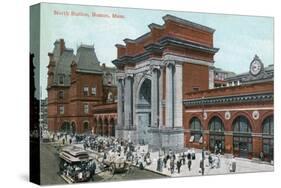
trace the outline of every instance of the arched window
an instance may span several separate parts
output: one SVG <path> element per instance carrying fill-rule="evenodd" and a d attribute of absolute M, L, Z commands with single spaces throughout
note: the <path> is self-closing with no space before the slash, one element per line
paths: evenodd
<path fill-rule="evenodd" d="M 145 79 L 141 86 L 139 95 L 139 99 L 140 103 L 149 104 L 151 103 L 151 80 L 147 79 Z"/>
<path fill-rule="evenodd" d="M 233 150 L 234 154 L 242 157 L 246 157 L 246 158 L 252 155 L 252 139 L 250 123 L 246 117 L 244 116 L 239 116 L 234 120 L 233 125 Z"/>
<path fill-rule="evenodd" d="M 217 116 L 213 117 L 210 121 L 209 126 L 210 132 L 224 132 L 224 128 L 223 123 L 221 119 L 218 117 Z"/>
<path fill-rule="evenodd" d="M 263 135 L 268 135 L 273 136 L 274 134 L 274 125 L 273 116 L 270 116 L 268 117 L 264 120 L 262 125 L 263 129 Z"/>
<path fill-rule="evenodd" d="M 234 126 L 234 133 L 251 133 L 250 123 L 249 122 L 247 118 L 243 116 L 238 116 L 235 120 L 233 124 Z"/>
<path fill-rule="evenodd" d="M 193 117 L 190 121 L 190 134 L 191 132 L 190 142 L 197 142 L 202 143 L 203 129 L 201 123 L 199 119 L 195 117 Z"/>
<path fill-rule="evenodd" d="M 215 116 L 209 121 L 209 128 L 210 132 L 209 141 L 210 150 L 213 152 L 218 153 L 223 153 L 225 148 L 225 144 L 224 139 L 225 141 L 224 132 L 224 126 L 222 121 L 219 117 Z"/>
<path fill-rule="evenodd" d="M 274 148 L 274 123 L 273 116 L 269 116 L 263 121 L 262 126 L 263 144 L 263 151 L 265 159 L 265 160 L 269 161 L 273 160 Z"/>

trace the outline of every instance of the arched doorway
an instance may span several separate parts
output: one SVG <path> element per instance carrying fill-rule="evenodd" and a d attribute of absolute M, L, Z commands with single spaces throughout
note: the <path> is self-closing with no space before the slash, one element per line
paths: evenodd
<path fill-rule="evenodd" d="M 63 122 L 60 128 L 60 132 L 66 133 L 67 134 L 71 134 L 75 133 L 75 124 L 73 121 L 71 124 L 67 121 Z"/>
<path fill-rule="evenodd" d="M 202 144 L 203 142 L 203 128 L 201 124 L 201 122 L 197 117 L 193 117 L 190 121 L 189 123 L 190 127 L 190 137 L 189 142 L 192 143 L 198 143 Z"/>
<path fill-rule="evenodd" d="M 97 130 L 98 122 L 96 118 L 95 117 L 94 122 L 93 133 L 96 134 L 97 134 Z"/>
<path fill-rule="evenodd" d="M 252 155 L 252 136 L 251 134 L 252 132 L 249 121 L 248 120 L 245 116 L 238 116 L 233 122 L 233 149 L 234 155 L 237 155 L 241 157 L 248 157 Z"/>
<path fill-rule="evenodd" d="M 75 134 L 76 130 L 76 125 L 74 121 L 73 123 L 72 121 L 71 125 L 70 129 L 71 128 L 70 132 L 72 132 L 72 134 Z"/>
<path fill-rule="evenodd" d="M 104 119 L 103 130 L 103 135 L 106 136 L 110 136 L 108 134 L 108 130 L 109 126 L 108 119 L 106 118 Z"/>
<path fill-rule="evenodd" d="M 138 92 L 137 105 L 136 104 L 137 112 L 137 120 L 138 124 L 137 128 L 138 136 L 138 140 L 139 144 L 146 144 L 150 141 L 149 140 L 148 130 L 151 125 L 151 80 L 147 78 L 141 83 L 141 84 L 140 88 Z"/>
<path fill-rule="evenodd" d="M 273 116 L 269 116 L 263 121 L 262 125 L 262 129 L 263 145 L 263 151 L 265 159 L 269 161 L 273 160 L 274 154 L 274 123 Z"/>
<path fill-rule="evenodd" d="M 90 131 L 89 122 L 88 121 L 84 121 L 83 124 L 83 132 L 85 133 L 89 133 Z"/>
<path fill-rule="evenodd" d="M 224 126 L 222 121 L 219 117 L 215 116 L 209 121 L 209 146 L 210 151 L 215 152 L 224 153 L 225 145 L 224 128 Z"/>
<path fill-rule="evenodd" d="M 102 119 L 100 118 L 98 119 L 97 128 L 97 133 L 98 135 L 102 135 Z"/>
<path fill-rule="evenodd" d="M 110 120 L 111 130 L 111 136 L 115 137 L 115 121 L 112 117 Z"/>

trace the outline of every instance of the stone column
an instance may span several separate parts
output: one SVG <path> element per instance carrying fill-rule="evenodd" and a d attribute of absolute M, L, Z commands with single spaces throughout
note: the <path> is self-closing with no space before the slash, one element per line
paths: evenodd
<path fill-rule="evenodd" d="M 132 84 L 132 80 L 133 80 L 132 76 L 127 76 L 125 79 L 125 83 L 124 100 L 124 114 L 125 118 L 124 119 L 124 128 L 127 129 L 131 128 L 132 126 L 132 120 L 133 122 L 132 115 Z"/>
<path fill-rule="evenodd" d="M 123 84 L 123 80 L 121 79 L 118 80 L 117 90 L 118 104 L 117 108 L 118 118 L 118 127 L 120 128 L 124 127 L 124 119 L 123 106 L 124 108 L 123 101 L 124 103 L 123 98 L 123 89 L 124 85 Z"/>
<path fill-rule="evenodd" d="M 158 75 L 158 71 L 155 67 L 153 70 L 152 68 L 152 79 L 151 94 L 152 98 L 151 103 L 151 117 L 152 127 L 158 127 L 159 123 L 158 121 L 159 115 L 159 105 L 158 107 L 159 101 L 159 90 Z"/>
<path fill-rule="evenodd" d="M 182 75 L 182 64 L 177 62 L 175 65 L 174 82 L 174 119 L 174 127 L 182 127 L 183 112 L 182 97 L 182 92 L 183 94 L 182 87 L 183 89 L 182 80 L 183 76 Z"/>
<path fill-rule="evenodd" d="M 170 127 L 170 128 L 174 126 L 173 123 L 173 113 L 174 109 L 173 100 L 173 89 L 174 91 L 173 82 L 173 64 L 169 62 L 166 67 L 166 94 L 165 105 L 166 123 L 166 127 Z"/>
<path fill-rule="evenodd" d="M 159 110 L 159 127 L 162 127 L 163 125 L 163 110 L 162 106 L 163 94 L 163 69 L 161 66 L 160 70 L 159 75 L 160 73 L 159 78 L 159 104 L 158 102 L 159 108 L 158 108 Z"/>

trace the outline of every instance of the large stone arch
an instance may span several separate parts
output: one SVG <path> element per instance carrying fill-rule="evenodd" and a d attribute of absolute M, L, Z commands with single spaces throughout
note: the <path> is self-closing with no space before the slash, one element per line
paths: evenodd
<path fill-rule="evenodd" d="M 151 125 L 151 99 L 152 101 L 151 91 L 152 83 L 151 76 L 148 74 L 144 75 L 143 75 L 139 82 L 137 84 L 135 104 L 136 120 L 137 137 L 138 143 L 143 144 L 148 144 L 150 139 L 150 134 L 149 136 L 148 130 Z"/>

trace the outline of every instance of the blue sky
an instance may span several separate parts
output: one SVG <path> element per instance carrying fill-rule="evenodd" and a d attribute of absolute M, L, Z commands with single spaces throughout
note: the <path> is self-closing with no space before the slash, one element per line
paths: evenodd
<path fill-rule="evenodd" d="M 273 48 L 274 42 L 273 29 L 273 18 L 267 17 L 245 16 L 184 12 L 157 10 L 150 10 L 117 8 L 73 5 L 51 4 L 44 4 L 41 14 L 41 22 L 40 75 L 40 81 L 42 88 L 42 99 L 48 95 L 45 89 L 47 84 L 47 76 L 48 52 L 52 52 L 54 40 L 64 38 L 67 47 L 73 48 L 75 53 L 78 45 L 82 44 L 94 44 L 97 56 L 100 62 L 112 66 L 111 61 L 115 59 L 117 55 L 116 51 L 115 44 L 119 43 L 123 44 L 123 39 L 128 38 L 134 39 L 149 31 L 148 25 L 151 23 L 163 24 L 162 17 L 167 14 L 171 14 L 178 17 L 210 27 L 215 29 L 214 38 L 214 47 L 220 48 L 219 52 L 215 55 L 215 66 L 220 68 L 238 73 L 247 72 L 251 61 L 256 53 L 266 66 L 273 63 Z M 58 16 L 53 14 L 54 10 L 61 11 L 71 11 L 87 13 L 90 15 L 92 12 L 112 15 L 113 13 L 125 16 L 125 18 L 121 19 L 75 16 Z"/>

